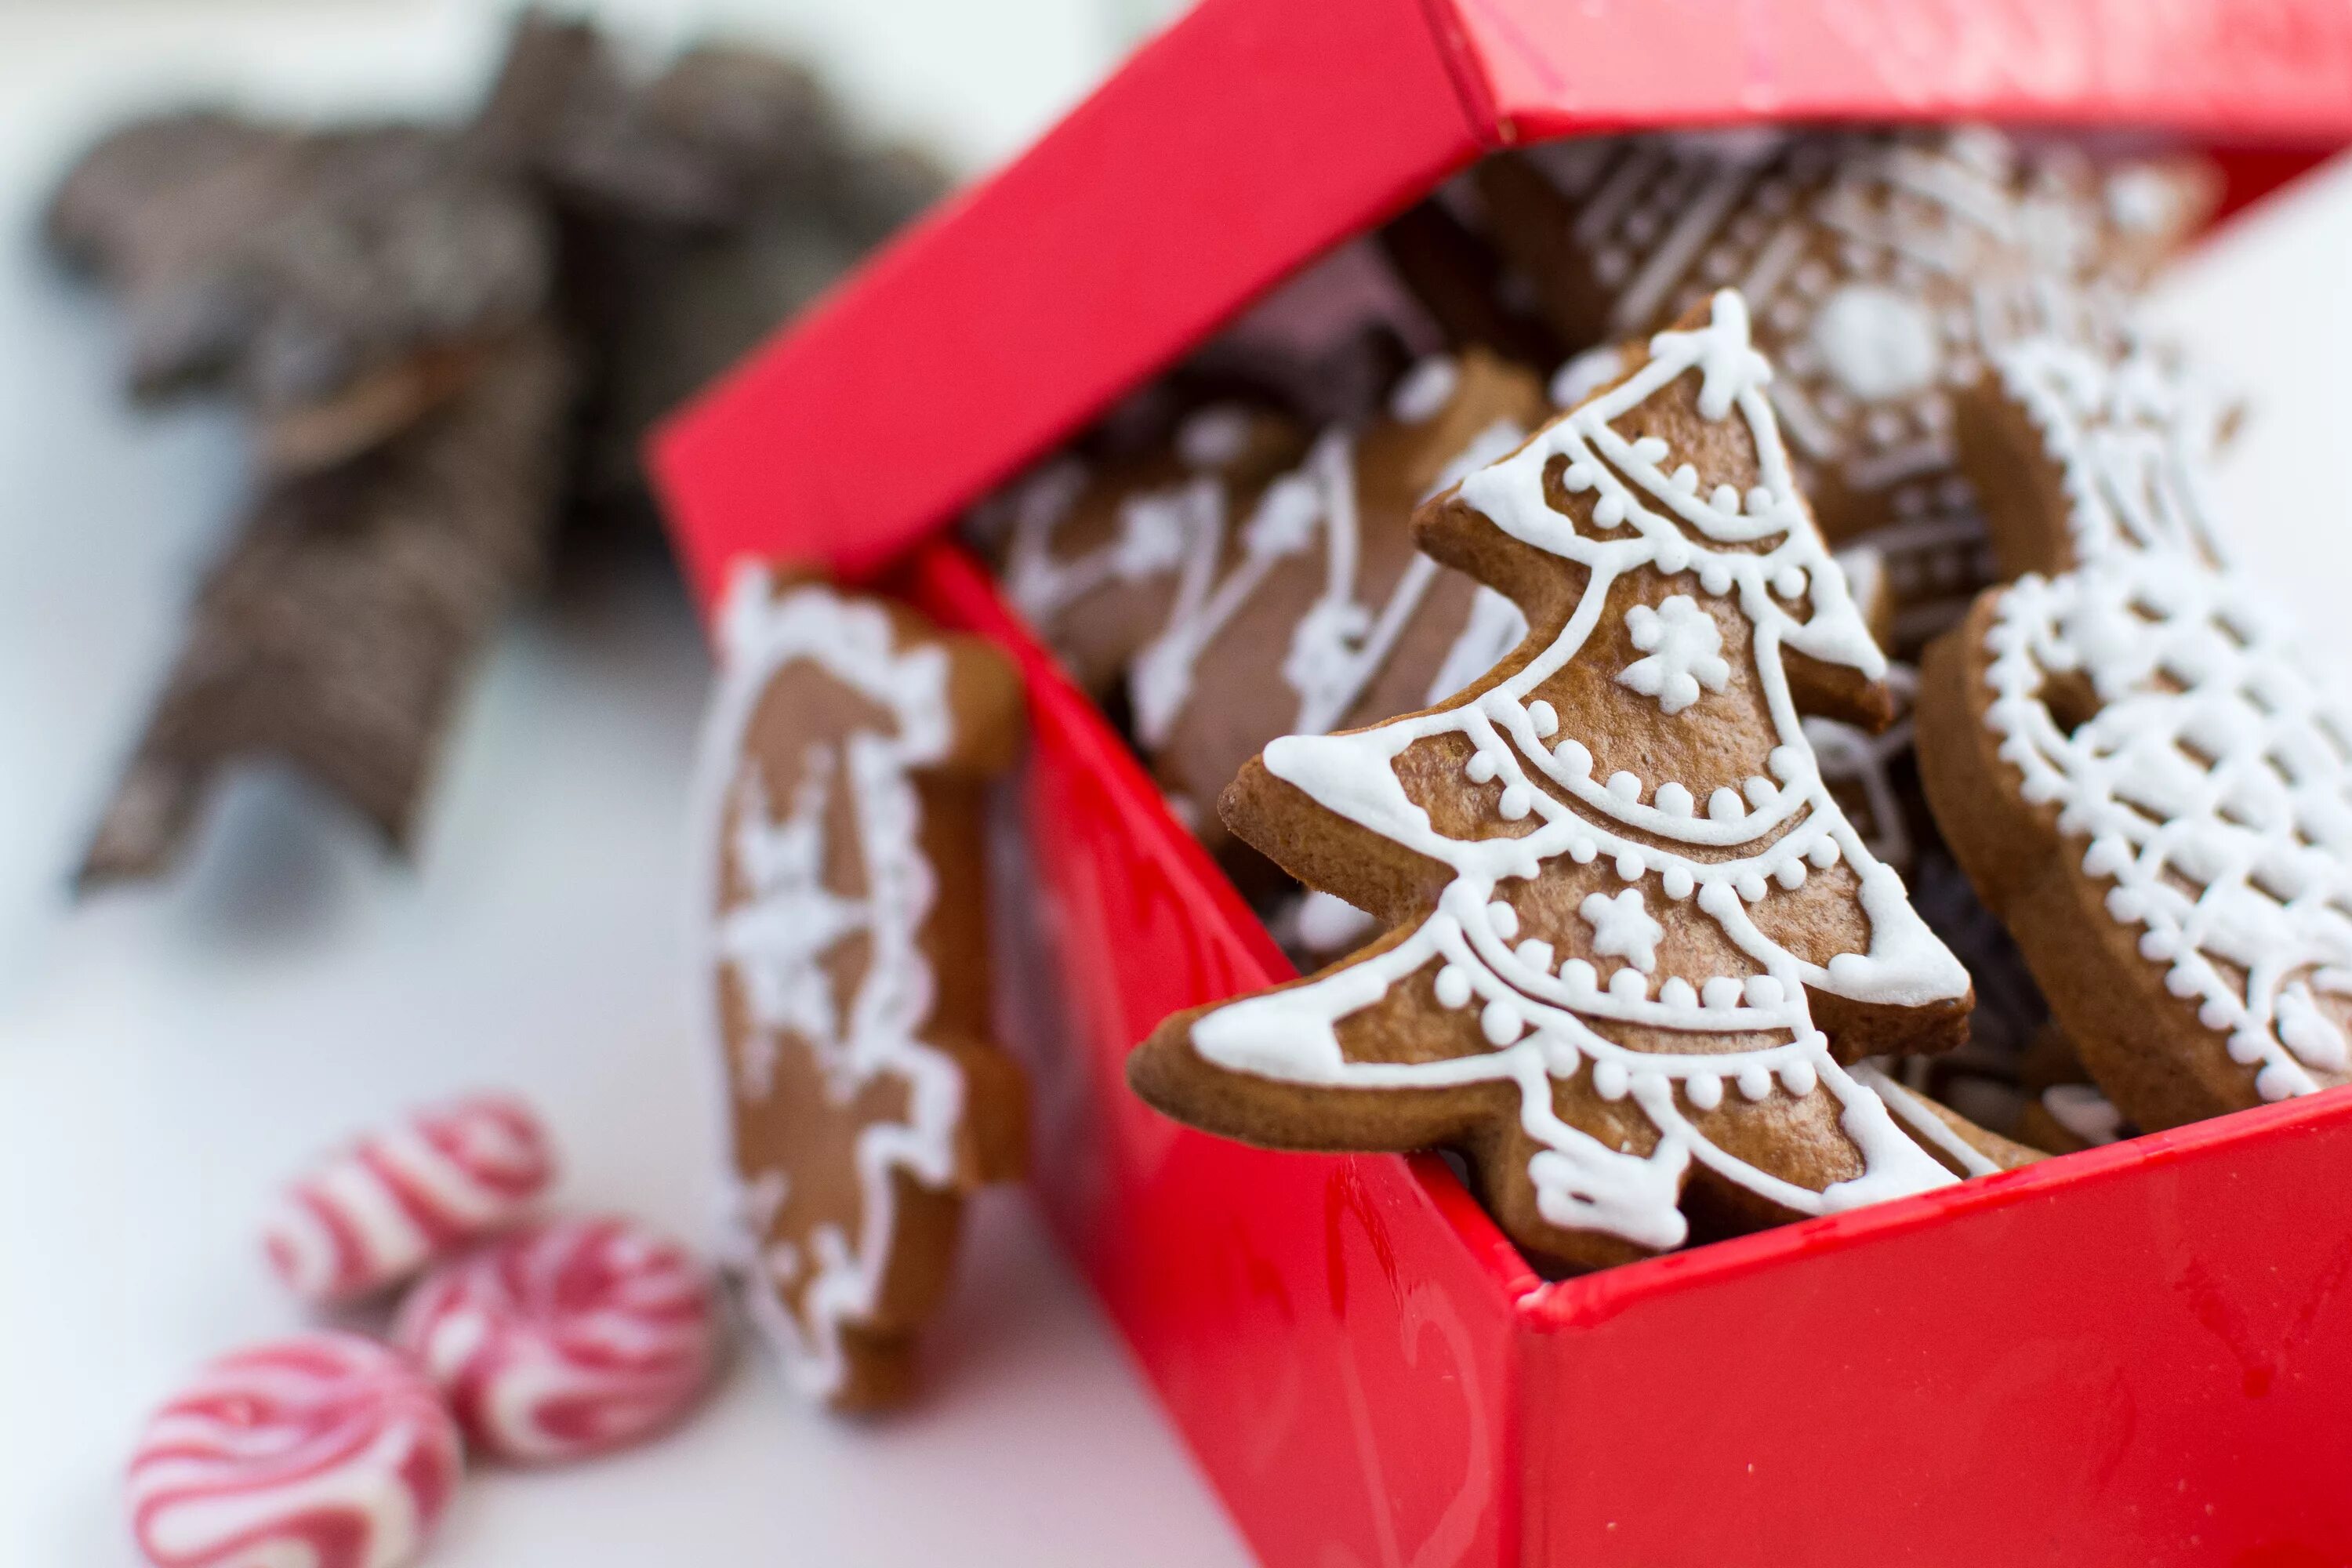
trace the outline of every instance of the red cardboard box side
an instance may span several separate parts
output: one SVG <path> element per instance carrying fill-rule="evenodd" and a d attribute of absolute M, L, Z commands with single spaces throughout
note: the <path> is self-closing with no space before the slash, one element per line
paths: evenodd
<path fill-rule="evenodd" d="M 2352 1518 L 2336 1478 L 2352 1430 L 2341 1346 L 2352 1338 L 2352 1218 L 2326 1200 L 2326 1173 L 2352 1167 L 2352 1090 L 2337 1090 L 2065 1158 L 1957 1189 L 1751 1237 L 1550 1288 L 1528 1304 L 1524 1408 L 1555 1413 L 1528 1426 L 1527 1562 L 1589 1563 L 2053 1564 L 2140 1563 L 2294 1565 L 2352 1563 Z"/>
<path fill-rule="evenodd" d="M 729 557 L 743 551 L 825 562 L 856 577 L 892 559 L 995 481 L 1085 422 L 1339 236 L 1370 226 L 1428 189 L 1475 150 L 1474 132 L 1417 0 L 1204 0 L 1020 159 L 922 223 L 656 435 L 650 457 L 692 580 L 707 602 Z"/>
<path fill-rule="evenodd" d="M 1266 984 L 1291 967 L 1205 852 L 1168 816 L 1150 778 L 967 556 L 940 544 L 923 551 L 893 584 L 944 625 L 984 635 L 1016 658 L 1030 698 L 1033 744 L 1020 782 L 1022 874 L 995 913 L 999 943 L 1041 950 L 1011 957 L 1035 995 L 1000 999 L 1003 1032 L 1032 1074 L 1034 1190 L 1252 1545 L 1268 1563 L 1514 1563 L 1520 1515 L 1514 1306 L 1536 1279 L 1439 1160 L 1272 1153 L 1210 1137 L 1166 1121 L 1127 1090 L 1126 1051 L 1167 1012 Z"/>
<path fill-rule="evenodd" d="M 2108 1562 L 2118 1541 L 2152 1561 L 2261 1561 L 2264 1543 L 2352 1561 L 2352 1516 L 2332 1506 L 2324 1475 L 2352 1427 L 2332 1347 L 2352 1331 L 2352 1215 L 2281 1199 L 2352 1160 L 2352 1090 L 2247 1112 L 1953 1188 L 1543 1287 L 1437 1161 L 1266 1153 L 1201 1136 L 1160 1120 L 1124 1090 L 1124 1052 L 1163 1012 L 1279 976 L 1287 967 L 1207 857 L 1166 815 L 1148 777 L 967 557 L 945 545 L 923 551 L 897 584 L 942 622 L 992 637 L 1022 665 L 1036 722 L 1022 793 L 1030 882 L 1017 892 L 1052 930 L 1037 994 L 1063 993 L 1071 1008 L 1055 1037 L 1034 1042 L 1040 1198 L 1237 1521 L 1265 1562 L 1798 1562 L 1875 1567 L 1896 1540 L 1916 1561 Z"/>

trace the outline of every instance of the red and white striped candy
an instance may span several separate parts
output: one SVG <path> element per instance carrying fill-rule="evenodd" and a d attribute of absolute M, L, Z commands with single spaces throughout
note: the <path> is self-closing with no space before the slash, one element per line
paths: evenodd
<path fill-rule="evenodd" d="M 709 1387 L 719 1352 L 720 1330 L 710 1276 L 683 1247 L 624 1218 L 554 1222 L 501 1238 L 429 1274 L 403 1306 L 394 1334 L 444 1393 L 468 1437 L 485 1451 L 516 1461 L 555 1461 L 608 1450 L 645 1438 L 681 1416 Z"/>
<path fill-rule="evenodd" d="M 130 1466 L 128 1490 L 135 1539 L 146 1560 L 161 1568 L 391 1568 L 417 1555 L 453 1491 L 462 1463 L 458 1431 L 434 1388 L 397 1352 L 354 1334 L 314 1331 L 256 1346 L 216 1361 L 151 1419 Z"/>
<path fill-rule="evenodd" d="M 369 1134 L 291 1185 L 265 1231 L 265 1248 L 278 1276 L 305 1299 L 321 1304 L 349 1301 L 408 1278 L 431 1261 L 518 1221 L 555 1176 L 551 1139 L 530 1109 L 510 1097 L 485 1094 L 419 1112 L 396 1127 Z"/>

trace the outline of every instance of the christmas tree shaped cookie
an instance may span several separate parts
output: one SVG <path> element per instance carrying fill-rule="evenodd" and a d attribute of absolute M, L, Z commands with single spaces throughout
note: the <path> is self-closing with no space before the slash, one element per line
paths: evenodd
<path fill-rule="evenodd" d="M 1962 624 L 1931 647 L 1924 671 L 1917 743 L 1923 777 L 1939 825 L 1981 897 L 2008 924 L 2082 1062 L 2125 1118 L 2150 1130 L 2352 1080 L 2352 713 L 2314 672 L 2275 597 L 2231 567 L 2215 535 L 2203 468 L 2221 423 L 2172 369 L 2144 349 L 2115 356 L 2042 338 L 2011 346 L 1961 410 L 1962 455 L 1986 497 L 1996 548 L 2017 581 L 1980 596 Z"/>
<path fill-rule="evenodd" d="M 1651 343 L 1628 374 L 1425 507 L 1416 526 L 1425 550 L 1514 598 L 1531 630 L 1505 660 L 1442 705 L 1352 732 L 1277 740 L 1243 771 L 1221 804 L 1233 830 L 1302 879 L 1379 916 L 1389 934 L 1321 975 L 1168 1019 L 1130 1059 L 1130 1082 L 1158 1107 L 1197 1126 L 1274 1146 L 1340 1150 L 1460 1149 L 1502 1226 L 1528 1249 L 1571 1266 L 1601 1266 L 1681 1244 L 1692 1228 L 1738 1229 L 1931 1187 L 1952 1178 L 1843 1065 L 1872 1053 L 1937 1050 L 1964 1037 L 1968 976 L 1912 912 L 1897 876 L 1873 858 L 1822 783 L 1800 721 L 1810 711 L 1879 725 L 1893 715 L 1884 663 L 1793 485 L 1741 300 L 1727 290 Z"/>
<path fill-rule="evenodd" d="M 945 1290 L 965 1190 L 1018 1173 L 1024 1151 L 1019 1073 L 989 1042 L 979 787 L 1012 763 L 1021 735 L 1018 679 L 999 653 L 975 639 L 940 636 L 907 609 L 809 583 L 778 586 L 765 571 L 747 566 L 734 577 L 718 620 L 722 668 L 704 735 L 696 844 L 704 879 L 701 972 L 711 1050 L 723 1066 L 730 1185 L 736 1196 L 736 1258 L 751 1314 L 779 1351 L 795 1384 L 837 1406 L 874 1405 L 907 1393 L 914 1331 Z"/>

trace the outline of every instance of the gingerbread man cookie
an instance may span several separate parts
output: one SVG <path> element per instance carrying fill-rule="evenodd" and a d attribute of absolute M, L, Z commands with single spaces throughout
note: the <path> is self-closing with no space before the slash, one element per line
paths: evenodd
<path fill-rule="evenodd" d="M 1918 751 L 1929 800 L 1957 858 L 2017 940 L 2068 1040 L 2122 1118 L 2151 1130 L 2352 1080 L 2352 715 L 2310 667 L 2275 598 L 2231 566 L 2215 533 L 2203 469 L 2221 422 L 2171 368 L 2144 348 L 2111 355 L 2051 338 L 2011 344 L 1961 410 L 1960 447 L 1983 492 L 2003 567 L 2023 575 L 1979 599 L 1962 624 L 1929 649 L 1921 697 Z"/>
<path fill-rule="evenodd" d="M 1003 657 L 976 639 L 940 635 L 903 607 L 744 566 L 730 583 L 717 624 L 722 667 L 703 740 L 696 847 L 705 884 L 698 906 L 710 1047 L 724 1067 L 730 1186 L 737 1197 L 736 1256 L 752 1316 L 777 1346 L 795 1384 L 840 1407 L 887 1403 L 908 1392 L 913 1332 L 945 1291 L 965 1193 L 978 1184 L 1017 1176 L 1024 1161 L 1024 1103 L 1017 1069 L 989 1041 L 980 788 L 1013 762 L 1022 730 L 1018 678 Z"/>
<path fill-rule="evenodd" d="M 1955 461 L 1951 397 L 1975 382 L 1987 353 L 2021 335 L 2045 331 L 2101 342 L 2113 332 L 2120 301 L 2209 212 L 2215 187 L 2202 166 L 2184 161 L 2097 165 L 2063 146 L 2022 146 L 1990 130 L 1793 132 L 1757 128 L 1725 132 L 1567 141 L 1486 162 L 1477 176 L 1496 240 L 1528 279 L 1554 325 L 1572 345 L 1619 339 L 1662 328 L 1720 286 L 1738 286 L 1754 311 L 1758 344 L 1776 364 L 1770 397 L 1792 451 L 1797 480 L 1832 542 L 1869 535 L 1880 550 L 1897 605 L 1893 647 L 1908 652 L 1951 621 L 1990 576 L 1975 497 Z"/>
<path fill-rule="evenodd" d="M 1885 665 L 1797 491 L 1742 300 L 1729 290 L 1649 343 L 1631 373 L 1422 510 L 1416 526 L 1423 549 L 1514 598 L 1532 628 L 1520 646 L 1465 689 L 1433 708 L 1348 733 L 1279 738 L 1246 767 L 1221 802 L 1232 829 L 1306 881 L 1377 915 L 1387 935 L 1320 975 L 1170 1018 L 1129 1058 L 1130 1083 L 1160 1110 L 1197 1126 L 1273 1146 L 1332 1150 L 1460 1149 L 1501 1226 L 1528 1250 L 1570 1267 L 1602 1266 L 1680 1245 L 1693 1230 L 1736 1230 L 1922 1190 L 1953 1178 L 1843 1065 L 1872 1053 L 1938 1049 L 1962 1037 L 1970 998 L 1967 974 L 1911 910 L 1898 877 L 1873 857 L 1824 784 L 1800 723 L 1808 710 L 1883 724 L 1893 713 Z"/>

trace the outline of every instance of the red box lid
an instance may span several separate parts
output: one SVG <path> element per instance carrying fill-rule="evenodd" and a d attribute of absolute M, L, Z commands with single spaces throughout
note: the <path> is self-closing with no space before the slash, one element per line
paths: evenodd
<path fill-rule="evenodd" d="M 888 561 L 1331 245 L 1388 217 L 1481 153 L 1524 140 L 1640 127 L 1765 119 L 1987 120 L 2160 129 L 2234 148 L 2330 148 L 2352 140 L 2352 6 L 2342 0 L 1203 0 L 1021 158 L 918 225 L 656 434 L 650 460 L 692 582 L 706 601 L 737 552 L 814 561 L 858 576 Z M 2235 163 L 2238 198 L 2311 161 L 2304 152 Z"/>

